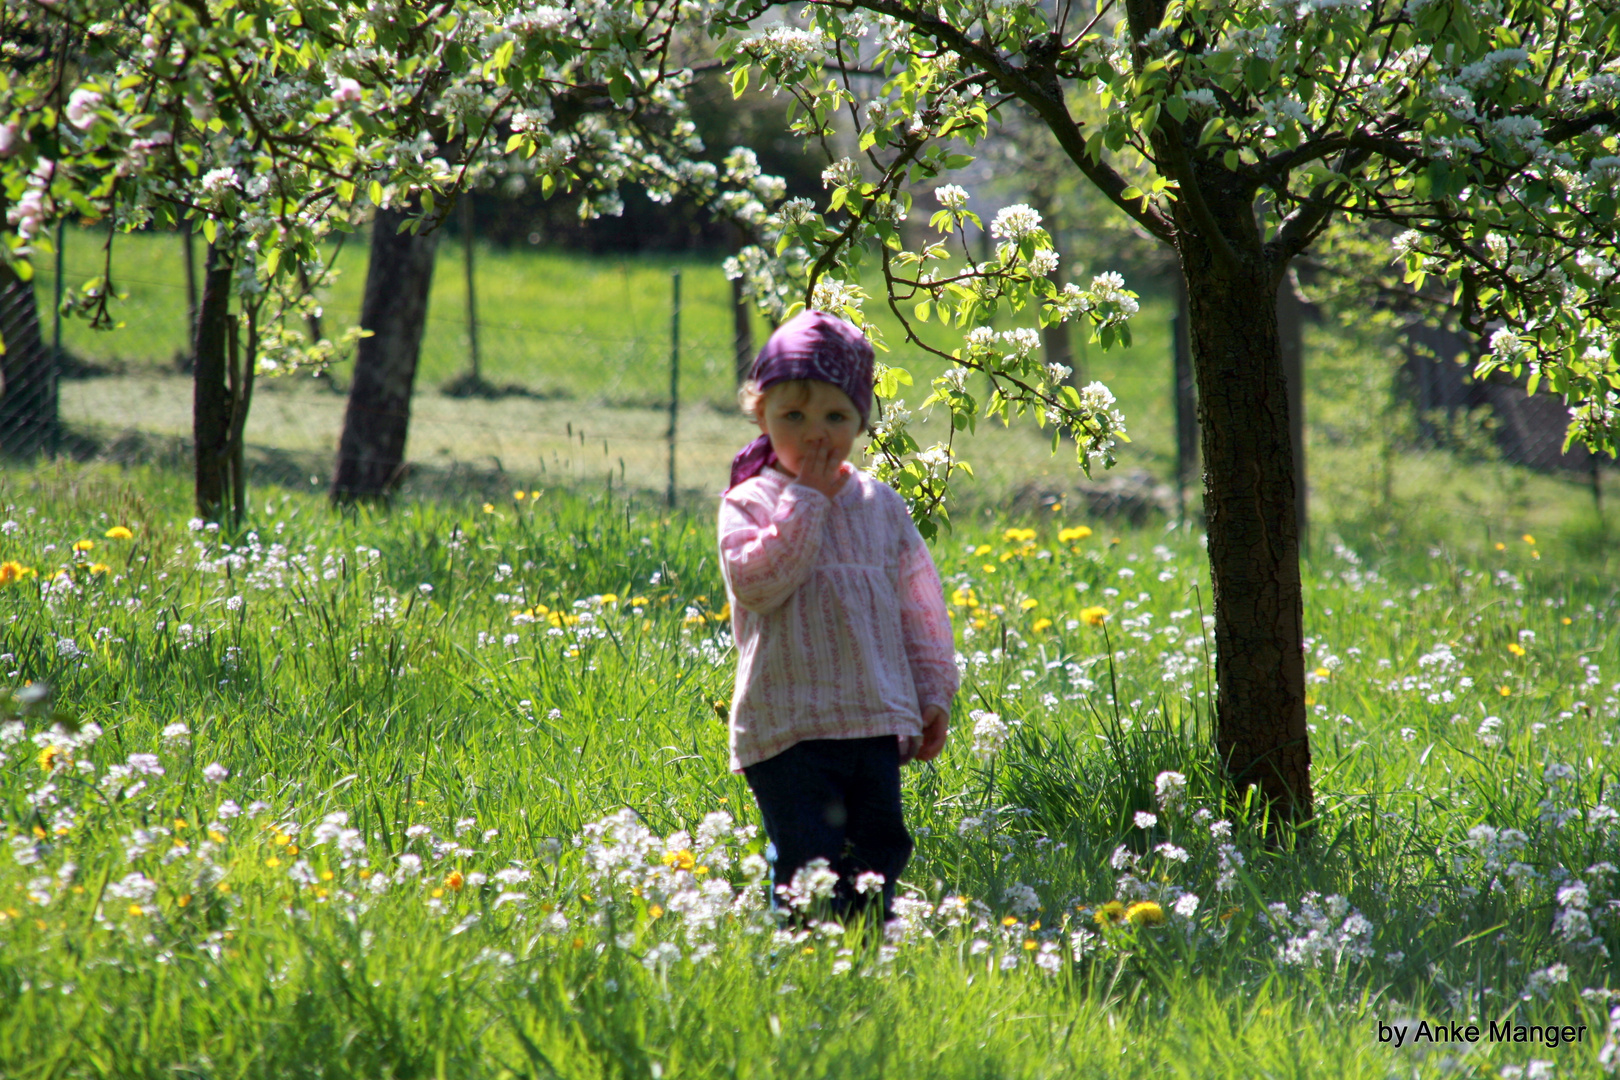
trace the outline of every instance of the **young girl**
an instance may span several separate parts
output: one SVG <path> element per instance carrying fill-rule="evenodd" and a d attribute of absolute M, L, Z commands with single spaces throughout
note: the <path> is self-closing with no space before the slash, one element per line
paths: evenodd
<path fill-rule="evenodd" d="M 881 874 L 883 916 L 890 915 L 895 883 L 913 846 L 902 819 L 899 766 L 933 759 L 945 746 L 951 701 L 959 684 L 940 578 L 899 494 L 846 463 L 857 435 L 867 427 L 872 398 L 873 350 L 859 329 L 834 316 L 810 310 L 790 320 L 774 333 L 756 359 L 739 398 L 763 434 L 738 453 L 719 513 L 719 545 L 739 655 L 730 723 L 732 768 L 747 775 L 774 850 L 773 884 L 780 893 L 802 867 L 819 857 L 839 876 L 832 907 L 844 916 L 877 900 L 863 874 Z"/>

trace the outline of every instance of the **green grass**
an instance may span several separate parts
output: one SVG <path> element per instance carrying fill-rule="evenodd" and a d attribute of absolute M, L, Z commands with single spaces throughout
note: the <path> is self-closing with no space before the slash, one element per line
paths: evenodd
<path fill-rule="evenodd" d="M 735 409 L 730 294 L 717 257 L 595 257 L 479 244 L 476 259 L 481 366 L 485 378 L 585 406 L 650 406 L 668 402 L 673 271 L 682 272 L 681 399 Z M 128 298 L 113 307 L 122 328 L 97 332 L 78 319 L 64 321 L 63 346 L 75 355 L 100 362 L 122 361 L 127 371 L 163 367 L 185 350 L 186 295 L 182 241 L 176 234 L 136 233 L 114 238 L 113 285 Z M 1136 321 L 1136 348 L 1104 353 L 1073 335 L 1086 376 L 1106 381 L 1119 396 L 1138 438 L 1137 457 L 1163 472 L 1173 454 L 1168 383 L 1168 308 L 1154 299 Z M 468 368 L 464 261 L 460 243 L 452 236 L 439 247 L 417 382 L 419 394 L 429 394 Z M 335 339 L 358 320 L 367 260 L 365 233 L 348 239 L 336 263 L 336 275 L 323 294 L 323 332 Z M 927 394 L 927 382 L 944 366 L 905 343 L 897 321 L 878 300 L 868 304 L 893 351 L 884 358 L 913 372 L 917 386 L 908 394 L 915 403 Z M 76 229 L 67 235 L 63 280 L 71 287 L 100 272 L 105 233 Z M 35 281 L 42 312 L 54 303 L 54 265 L 42 260 Z M 91 420 L 112 427 L 140 418 L 99 401 Z M 769 328 L 755 317 L 755 347 L 763 344 Z M 261 436 L 281 445 L 282 432 L 261 428 Z M 477 416 L 484 402 L 467 403 L 468 416 Z M 333 372 L 346 383 L 346 365 L 338 365 Z M 944 343 L 936 326 L 922 327 Z M 290 438 L 305 442 L 301 429 Z"/>
<path fill-rule="evenodd" d="M 1214 777 L 1200 613 L 1210 602 L 1201 546 L 1183 532 L 1116 530 L 1067 510 L 1029 520 L 969 513 L 936 548 L 966 667 L 951 746 L 936 764 L 907 771 L 905 801 L 918 852 L 905 876 L 912 928 L 897 942 L 772 932 L 747 881 L 757 835 L 696 835 L 715 811 L 755 821 L 746 784 L 726 770 L 725 729 L 715 716 L 732 678 L 709 515 L 558 491 L 516 504 L 404 503 L 389 514 L 334 515 L 315 495 L 259 489 L 243 535 L 190 531 L 184 480 L 155 471 L 66 466 L 0 471 L 0 553 L 40 575 L 0 589 L 1 680 L 43 682 L 98 738 L 53 739 L 37 716 L 1 737 L 0 976 L 0 1072 L 8 1076 L 1299 1076 L 1482 1076 L 1542 1058 L 1564 1076 L 1599 1076 L 1617 926 L 1620 834 L 1599 805 L 1620 806 L 1615 565 L 1554 532 L 1497 550 L 1467 529 L 1426 542 L 1371 526 L 1338 549 L 1323 535 L 1306 570 L 1317 822 L 1313 837 L 1268 849 L 1249 805 L 1231 803 Z M 1580 1045 L 1487 1044 L 1411 1053 L 1377 1045 L 1374 1024 L 1414 1017 L 1588 1025 Z M 1096 930 L 1100 905 L 1144 895 L 1164 906 L 1165 926 Z M 650 831 L 644 856 L 586 828 L 628 807 Z M 1011 741 L 987 762 L 972 753 L 975 708 L 1013 722 Z M 1154 780 L 1170 769 L 1188 779 L 1181 807 L 1158 806 Z M 163 774 L 121 776 L 114 767 L 151 752 Z M 1110 610 L 1105 634 L 1077 618 L 1091 604 Z M 1313 909 L 1330 939 L 1323 953 L 1307 937 Z M 1060 544 L 1058 529 L 1085 523 L 1096 534 Z"/>

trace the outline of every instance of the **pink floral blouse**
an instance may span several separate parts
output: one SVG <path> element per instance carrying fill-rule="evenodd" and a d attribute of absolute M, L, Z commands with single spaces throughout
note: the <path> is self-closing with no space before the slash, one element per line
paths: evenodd
<path fill-rule="evenodd" d="M 959 684 L 952 633 L 938 572 L 898 493 L 857 469 L 832 500 L 771 467 L 725 493 L 719 512 L 719 544 L 738 654 L 738 668 L 731 712 L 731 767 L 735 771 L 773 756 L 802 740 L 919 734 L 922 706 L 936 704 L 948 709 Z"/>

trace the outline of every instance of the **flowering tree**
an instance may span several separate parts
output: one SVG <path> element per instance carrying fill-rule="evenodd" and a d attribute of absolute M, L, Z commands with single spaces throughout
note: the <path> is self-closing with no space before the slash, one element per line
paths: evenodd
<path fill-rule="evenodd" d="M 1193 5 L 1174 0 L 1107 0 L 1090 16 L 1065 0 L 808 0 L 804 26 L 749 30 L 770 6 L 755 0 L 726 0 L 719 16 L 740 91 L 757 72 L 797 97 L 802 134 L 825 139 L 844 113 L 860 152 L 828 169 L 829 204 L 784 209 L 780 252 L 803 245 L 805 300 L 858 313 L 858 275 L 867 256 L 881 264 L 891 305 L 915 344 L 914 320 L 947 320 L 967 334 L 933 396 L 963 425 L 977 416 L 1033 409 L 1039 419 L 1076 428 L 1084 454 L 1103 456 L 1117 423 L 1100 398 L 1062 392 L 1032 361 L 1033 331 L 990 332 L 991 318 L 1026 310 L 1045 321 L 1088 310 L 1105 344 L 1130 310 L 1119 284 L 1101 279 L 1090 293 L 1059 292 L 1041 277 L 1047 244 L 1033 212 L 1011 207 L 991 225 L 1001 244 L 989 263 L 952 257 L 943 243 L 906 251 L 896 225 L 910 205 L 902 184 L 949 172 L 1011 101 L 1040 118 L 1080 174 L 1139 227 L 1175 248 L 1186 283 L 1201 414 L 1218 673 L 1217 750 L 1236 785 L 1258 784 L 1278 815 L 1303 821 L 1311 812 L 1295 494 L 1274 298 L 1291 261 L 1336 219 L 1394 222 L 1405 231 L 1395 253 L 1414 282 L 1443 277 L 1475 329 L 1493 328 L 1485 368 L 1505 366 L 1566 396 L 1573 410 L 1571 436 L 1613 452 L 1620 441 L 1620 375 L 1616 339 L 1616 100 L 1620 77 L 1620 13 L 1609 7 L 1516 0 L 1312 0 L 1284 5 L 1248 0 Z M 918 454 L 892 419 L 879 433 L 890 474 L 927 509 L 951 467 L 948 456 Z M 962 194 L 943 186 L 934 222 L 949 232 L 963 222 Z M 983 404 L 966 394 L 966 371 L 986 371 L 995 390 Z M 879 88 L 854 73 L 875 68 L 886 76 Z"/>
<path fill-rule="evenodd" d="M 677 105 L 688 73 L 668 62 L 682 8 L 679 0 L 658 0 L 633 7 L 595 0 L 558 7 L 442 0 L 429 6 L 345 2 L 299 7 L 259 0 L 57 0 L 7 6 L 8 30 L 46 43 L 47 62 L 9 68 L 0 87 L 0 179 L 9 213 L 0 258 L 24 278 L 33 255 L 50 251 L 47 224 L 69 213 L 111 220 L 120 230 L 194 222 L 209 242 L 209 261 L 197 327 L 197 507 L 208 518 L 242 505 L 240 442 L 256 373 L 281 373 L 332 359 L 336 344 L 307 341 L 298 328 L 328 267 L 330 234 L 355 230 L 379 211 L 413 233 L 434 228 L 469 181 L 494 165 L 531 171 L 544 192 L 583 188 L 587 214 L 613 207 L 619 182 L 637 178 L 664 195 L 689 171 L 685 155 L 698 144 Z M 113 325 L 110 241 L 104 273 L 69 298 L 98 325 Z"/>

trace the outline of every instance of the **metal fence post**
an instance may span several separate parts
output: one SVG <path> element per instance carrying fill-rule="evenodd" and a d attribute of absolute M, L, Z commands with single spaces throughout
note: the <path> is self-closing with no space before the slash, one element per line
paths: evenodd
<path fill-rule="evenodd" d="M 475 284 L 474 220 L 472 202 L 469 194 L 464 190 L 460 196 L 460 228 L 462 233 L 464 266 L 466 283 L 466 314 L 470 364 L 470 380 L 475 386 L 482 382 L 479 350 Z"/>
<path fill-rule="evenodd" d="M 667 502 L 670 507 L 674 507 L 676 502 L 676 443 L 679 391 L 681 288 L 681 272 L 677 268 L 672 275 L 671 343 L 669 420 L 667 436 L 668 448 L 668 475 Z"/>

